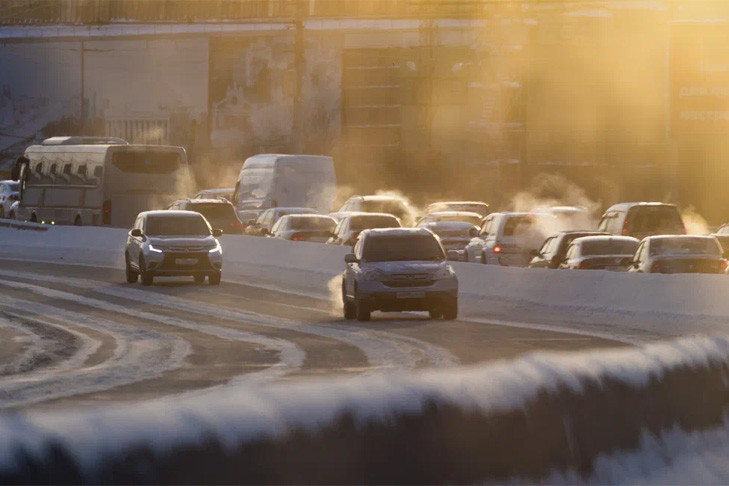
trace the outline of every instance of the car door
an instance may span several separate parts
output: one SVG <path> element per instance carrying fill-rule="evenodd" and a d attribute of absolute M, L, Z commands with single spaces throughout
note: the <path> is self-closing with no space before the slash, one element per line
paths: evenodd
<path fill-rule="evenodd" d="M 139 254 L 141 249 L 142 237 L 134 237 L 129 234 L 128 239 L 127 250 L 131 266 L 138 269 L 139 267 Z M 142 222 L 143 218 L 138 216 L 132 228 L 133 229 L 142 229 L 143 225 Z"/>
<path fill-rule="evenodd" d="M 555 242 L 556 237 L 552 236 L 552 237 L 547 238 L 538 251 L 538 254 L 534 257 L 530 263 L 530 266 L 534 268 L 547 268 L 550 266 L 551 258 L 553 254 L 552 250 Z"/>

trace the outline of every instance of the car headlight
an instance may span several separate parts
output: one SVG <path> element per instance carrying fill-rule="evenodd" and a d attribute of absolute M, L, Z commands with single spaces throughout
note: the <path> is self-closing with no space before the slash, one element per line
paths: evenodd
<path fill-rule="evenodd" d="M 209 249 L 209 253 L 220 253 L 222 252 L 222 248 L 219 242 L 216 242 L 216 245 Z"/>
<path fill-rule="evenodd" d="M 454 271 L 450 265 L 446 265 L 434 273 L 436 274 L 433 275 L 435 279 L 440 279 L 449 278 L 455 276 L 455 272 Z"/>
<path fill-rule="evenodd" d="M 381 271 L 377 269 L 367 269 L 369 270 L 364 270 L 362 273 L 362 277 L 364 280 L 373 281 L 382 279 L 385 275 L 384 272 Z"/>
<path fill-rule="evenodd" d="M 163 253 L 163 250 L 154 246 L 150 243 L 148 246 L 148 250 L 152 252 L 159 253 Z"/>

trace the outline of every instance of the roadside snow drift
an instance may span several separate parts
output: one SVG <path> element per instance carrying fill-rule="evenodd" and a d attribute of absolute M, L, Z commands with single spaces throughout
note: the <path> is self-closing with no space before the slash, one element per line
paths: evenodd
<path fill-rule="evenodd" d="M 255 387 L 227 387 L 202 393 L 101 410 L 19 414 L 0 417 L 0 482 L 5 483 L 145 483 L 457 483 L 519 479 L 530 482 L 563 477 L 589 479 L 606 457 L 645 447 L 645 438 L 678 429 L 689 432 L 722 426 L 729 390 L 729 338 L 690 338 L 638 348 L 565 355 L 536 354 L 522 359 L 467 369 L 373 376 L 327 382 L 292 383 Z"/>

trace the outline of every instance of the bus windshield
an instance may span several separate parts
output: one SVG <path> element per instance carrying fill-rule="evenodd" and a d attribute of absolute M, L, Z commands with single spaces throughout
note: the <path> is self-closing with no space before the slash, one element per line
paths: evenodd
<path fill-rule="evenodd" d="M 146 174 L 171 174 L 180 168 L 181 164 L 181 159 L 179 153 L 175 152 L 139 151 L 121 151 L 113 154 L 112 163 L 115 167 L 125 173 Z"/>

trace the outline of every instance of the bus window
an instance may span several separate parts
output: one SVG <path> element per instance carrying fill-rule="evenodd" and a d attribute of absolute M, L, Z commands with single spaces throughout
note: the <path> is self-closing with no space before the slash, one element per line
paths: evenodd
<path fill-rule="evenodd" d="M 80 177 L 85 179 L 87 174 L 87 166 L 84 164 L 83 164 L 79 166 L 77 170 L 77 175 Z"/>
<path fill-rule="evenodd" d="M 72 166 L 69 162 L 68 164 L 65 164 L 63 168 L 63 175 L 70 175 Z"/>
<path fill-rule="evenodd" d="M 55 176 L 57 173 L 57 165 L 58 164 L 54 163 L 50 166 L 49 173 L 51 176 Z"/>
<path fill-rule="evenodd" d="M 131 173 L 156 174 L 169 174 L 174 172 L 179 169 L 181 164 L 180 155 L 174 152 L 117 152 L 113 154 L 112 163 L 116 168 L 124 172 Z"/>

